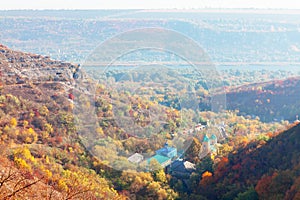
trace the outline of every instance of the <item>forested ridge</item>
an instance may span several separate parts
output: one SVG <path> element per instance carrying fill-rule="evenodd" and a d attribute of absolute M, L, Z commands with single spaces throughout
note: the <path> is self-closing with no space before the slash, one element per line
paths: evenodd
<path fill-rule="evenodd" d="M 299 199 L 299 178 L 300 167 L 299 156 L 300 128 L 299 124 L 295 124 L 290 129 L 281 133 L 266 143 L 262 142 L 249 143 L 246 147 L 238 149 L 236 152 L 229 154 L 228 158 L 222 160 L 216 167 L 212 176 L 208 177 L 204 180 L 196 187 L 194 192 L 197 193 L 204 198 L 204 196 L 208 199 Z"/>
<path fill-rule="evenodd" d="M 299 106 L 299 87 L 300 81 L 299 77 L 292 77 L 288 78 L 257 83 L 254 83 L 233 88 L 229 89 L 226 93 L 228 109 L 240 109 L 240 114 L 245 115 L 249 114 L 259 116 L 261 120 L 269 122 L 274 121 L 279 121 L 283 119 L 291 121 L 294 121 L 296 116 L 300 113 Z"/>

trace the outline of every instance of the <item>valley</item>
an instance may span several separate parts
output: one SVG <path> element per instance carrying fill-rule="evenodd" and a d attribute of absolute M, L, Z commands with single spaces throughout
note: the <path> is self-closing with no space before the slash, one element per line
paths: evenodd
<path fill-rule="evenodd" d="M 281 10 L 264 13 L 244 10 L 219 11 L 206 9 L 190 11 L 136 10 L 46 10 L 0 11 L 0 121 L 0 199 L 189 199 L 299 199 L 299 96 L 300 75 L 299 71 L 300 25 L 298 12 L 287 14 Z M 151 41 L 164 41 L 156 48 L 149 48 Z M 145 36 L 162 37 L 157 40 L 151 38 L 145 42 Z M 126 47 L 130 50 L 117 55 L 115 54 Z M 107 43 L 111 46 L 104 48 Z"/>

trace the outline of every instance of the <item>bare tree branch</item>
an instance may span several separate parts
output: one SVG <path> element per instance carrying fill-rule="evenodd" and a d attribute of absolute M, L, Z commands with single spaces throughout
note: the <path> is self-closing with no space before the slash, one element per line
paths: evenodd
<path fill-rule="evenodd" d="M 18 193 L 26 189 L 27 188 L 28 188 L 37 183 L 42 180 L 40 179 L 37 180 L 22 187 L 14 191 L 10 194 L 4 197 L 3 200 L 9 199 L 10 198 L 14 196 Z"/>

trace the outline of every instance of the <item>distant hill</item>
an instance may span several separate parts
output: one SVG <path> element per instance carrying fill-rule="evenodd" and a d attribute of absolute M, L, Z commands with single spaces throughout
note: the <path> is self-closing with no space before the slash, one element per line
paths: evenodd
<path fill-rule="evenodd" d="M 296 115 L 300 115 L 300 77 L 294 77 L 283 80 L 278 80 L 261 83 L 257 83 L 246 85 L 240 86 L 233 89 L 229 89 L 226 94 L 227 100 L 227 109 L 234 110 L 239 110 L 241 115 L 259 116 L 261 120 L 266 122 L 286 120 L 293 121 L 296 119 Z"/>
<path fill-rule="evenodd" d="M 83 61 L 97 45 L 117 34 L 120 34 L 129 30 L 147 27 L 153 27 L 164 28 L 177 31 L 191 38 L 200 44 L 203 49 L 207 52 L 214 62 L 228 62 L 229 66 L 237 62 L 242 68 L 252 68 L 251 63 L 266 63 L 273 62 L 281 67 L 283 62 L 285 68 L 290 66 L 293 63 L 299 65 L 299 50 L 300 40 L 298 28 L 299 20 L 299 15 L 292 11 L 286 12 L 282 10 L 269 11 L 257 10 L 245 10 L 239 11 L 230 9 L 222 11 L 218 10 L 209 9 L 207 10 L 181 10 L 164 12 L 164 10 L 148 10 L 144 11 L 138 10 L 72 10 L 58 10 L 38 11 L 30 10 L 0 11 L 1 42 L 16 49 L 38 53 L 44 55 L 50 55 L 55 59 L 71 61 Z M 270 68 L 274 64 L 265 64 Z M 39 27 L 37 28 L 29 28 L 27 27 Z M 141 57 L 142 60 L 147 57 Z"/>
<path fill-rule="evenodd" d="M 248 146 L 239 150 L 219 163 L 212 177 L 202 181 L 197 189 L 196 193 L 206 196 L 209 199 L 267 199 L 299 199 L 300 195 L 300 131 L 300 125 L 297 125 L 280 134 L 265 144 L 261 142 L 249 144 Z"/>

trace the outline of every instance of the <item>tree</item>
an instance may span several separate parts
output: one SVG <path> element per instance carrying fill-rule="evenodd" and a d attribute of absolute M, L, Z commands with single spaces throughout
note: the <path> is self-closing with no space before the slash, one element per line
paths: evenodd
<path fill-rule="evenodd" d="M 155 180 L 162 183 L 166 183 L 167 182 L 166 175 L 163 169 L 161 169 L 159 170 L 154 172 L 154 176 Z"/>
<path fill-rule="evenodd" d="M 206 156 L 196 167 L 197 171 L 197 173 L 202 174 L 207 171 L 212 172 L 214 172 L 213 165 L 213 161 L 210 156 Z"/>
<path fill-rule="evenodd" d="M 190 144 L 186 152 L 185 151 L 185 155 L 186 159 L 190 161 L 190 162 L 197 163 L 200 161 L 199 156 L 198 156 L 201 149 L 201 143 L 198 141 L 199 140 L 193 137 L 191 141 L 190 141 L 185 142 L 187 146 L 189 143 L 190 142 Z"/>
<path fill-rule="evenodd" d="M 94 171 L 90 171 L 83 169 L 76 169 L 75 167 L 68 170 L 64 170 L 61 178 L 58 182 L 58 188 L 62 193 L 64 199 L 87 199 L 85 198 L 92 199 L 118 199 L 118 195 L 116 191 L 110 187 L 106 180 L 96 175 Z"/>
<path fill-rule="evenodd" d="M 31 186 L 32 187 L 42 180 L 42 178 L 39 178 L 32 176 L 32 174 L 25 169 L 19 169 L 15 168 L 13 164 L 11 162 L 4 158 L 0 158 L 0 168 L 1 166 L 0 175 L 0 199 L 6 200 L 11 199 L 20 199 L 29 198 L 33 195 L 33 190 L 31 190 Z"/>
<path fill-rule="evenodd" d="M 257 200 L 259 199 L 258 196 L 257 192 L 255 191 L 254 187 L 250 187 L 249 189 L 244 192 L 238 194 L 238 196 L 233 200 Z"/>
<path fill-rule="evenodd" d="M 155 159 L 151 159 L 149 163 L 149 170 L 152 171 L 161 170 L 162 168 L 162 167 L 159 162 Z"/>
<path fill-rule="evenodd" d="M 160 188 L 157 192 L 158 198 L 160 200 L 167 199 L 168 195 L 168 192 L 164 189 Z"/>
<path fill-rule="evenodd" d="M 201 179 L 201 180 L 199 184 L 201 185 L 199 186 L 205 186 L 210 184 L 212 180 L 212 176 L 213 176 L 211 172 L 207 171 L 206 171 L 202 174 Z"/>
<path fill-rule="evenodd" d="M 272 181 L 272 178 L 275 176 L 277 176 L 277 173 L 274 173 L 272 176 L 264 175 L 262 177 L 258 182 L 255 188 L 256 191 L 259 196 L 259 198 L 263 199 L 267 199 L 270 193 L 269 191 L 269 187 Z"/>
<path fill-rule="evenodd" d="M 155 194 L 158 192 L 161 187 L 161 185 L 157 182 L 153 181 L 155 182 L 151 182 L 147 187 L 147 189 L 150 193 Z"/>
<path fill-rule="evenodd" d="M 10 121 L 11 128 L 12 127 L 16 127 L 18 123 L 17 119 L 16 118 L 12 118 Z"/>
<path fill-rule="evenodd" d="M 205 171 L 202 175 L 202 179 L 206 178 L 207 177 L 211 177 L 212 175 L 212 173 L 208 171 Z"/>
<path fill-rule="evenodd" d="M 49 112 L 48 108 L 44 105 L 45 106 L 43 106 L 39 109 L 39 113 L 43 116 L 48 116 Z"/>

